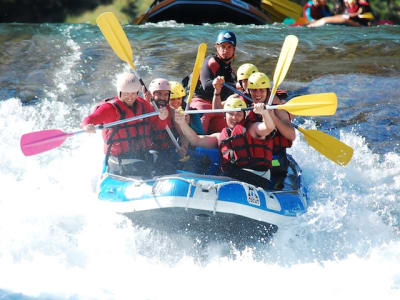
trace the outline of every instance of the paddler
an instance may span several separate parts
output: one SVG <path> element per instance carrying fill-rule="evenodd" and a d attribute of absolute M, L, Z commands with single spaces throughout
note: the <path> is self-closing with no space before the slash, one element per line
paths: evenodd
<path fill-rule="evenodd" d="M 309 22 L 310 21 L 314 21 L 320 19 L 324 17 L 331 16 L 333 15 L 329 8 L 327 4 L 327 0 L 310 0 L 304 5 L 303 10 L 303 17 L 307 18 Z"/>
<path fill-rule="evenodd" d="M 185 121 L 185 117 L 183 113 L 176 111 L 175 116 L 176 123 L 179 125 L 183 133 L 193 146 L 199 146 L 205 148 L 218 148 L 221 159 L 220 163 L 222 174 L 250 184 L 268 189 L 270 184 L 267 177 L 260 176 L 260 174 L 267 175 L 271 167 L 273 140 L 268 137 L 275 127 L 271 117 L 271 110 L 266 110 L 263 103 L 255 104 L 254 113 L 260 115 L 261 122 L 256 122 L 248 123 L 248 127 L 245 126 L 245 111 L 229 112 L 225 113 L 225 117 L 227 126 L 219 133 L 215 133 L 208 135 L 197 135 Z M 247 108 L 246 103 L 237 95 L 231 95 L 225 102 L 224 109 L 241 108 Z M 255 175 L 254 171 L 261 172 Z"/>
<path fill-rule="evenodd" d="M 296 137 L 295 131 L 291 123 L 292 116 L 284 110 L 274 110 L 271 114 L 275 129 L 270 136 L 273 140 L 273 154 L 274 158 L 272 164 L 271 174 L 274 179 L 274 189 L 281 189 L 283 186 L 283 182 L 287 174 L 289 163 L 286 154 L 286 148 L 292 147 L 292 144 Z M 248 89 L 252 100 L 254 104 L 262 103 L 266 105 L 271 93 L 270 87 L 271 88 L 270 80 L 266 74 L 260 72 L 256 72 L 251 75 L 248 80 Z M 246 119 L 247 123 L 261 122 L 260 115 L 250 111 Z M 276 94 L 271 105 L 280 105 L 286 103 L 279 98 Z"/>
<path fill-rule="evenodd" d="M 151 132 L 153 143 L 152 149 L 158 152 L 158 158 L 157 175 L 174 174 L 179 164 L 179 160 L 185 157 L 187 150 L 187 145 L 182 138 L 178 143 L 179 147 L 178 149 L 174 142 L 178 142 L 177 138 L 179 135 L 175 127 L 173 120 L 174 115 L 173 110 L 174 110 L 170 105 L 171 86 L 168 80 L 163 78 L 156 78 L 151 81 L 148 89 L 150 93 L 151 97 L 150 101 L 156 105 L 160 109 L 166 108 L 168 110 L 169 114 L 167 118 L 167 124 L 170 131 L 170 135 L 164 128 L 153 128 Z"/>
<path fill-rule="evenodd" d="M 153 144 L 153 142 L 150 134 L 151 130 L 164 130 L 167 124 L 168 112 L 167 108 L 164 107 L 160 109 L 160 115 L 121 124 L 107 129 L 103 129 L 102 133 L 104 141 L 105 164 L 109 173 L 126 176 L 139 176 L 147 178 L 152 177 L 153 163 L 153 157 L 149 151 Z M 155 111 L 149 102 L 138 96 L 140 85 L 139 80 L 131 73 L 122 73 L 117 80 L 117 96 L 105 100 L 95 108 L 94 112 L 85 118 L 82 122 L 81 127 L 88 132 L 95 132 L 95 125 L 104 124 L 148 113 Z"/>
<path fill-rule="evenodd" d="M 235 34 L 232 31 L 224 30 L 219 32 L 215 42 L 216 54 L 206 57 L 203 63 L 200 73 L 200 79 L 195 91 L 195 94 L 190 103 L 190 108 L 200 110 L 207 109 L 211 109 L 211 105 L 213 96 L 221 97 L 223 102 L 233 92 L 224 86 L 219 94 L 215 94 L 212 82 L 217 76 L 224 76 L 225 82 L 235 87 L 236 83 L 236 76 L 231 66 L 235 56 L 235 51 L 237 43 Z M 222 114 L 204 114 L 201 118 L 204 131 L 207 134 L 221 131 L 226 125 L 226 123 Z"/>

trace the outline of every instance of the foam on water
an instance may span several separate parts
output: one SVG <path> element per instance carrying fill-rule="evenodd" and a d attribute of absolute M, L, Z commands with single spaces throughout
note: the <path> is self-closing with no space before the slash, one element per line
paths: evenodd
<path fill-rule="evenodd" d="M 69 138 L 62 147 L 31 157 L 23 157 L 18 148 L 20 133 L 32 131 L 38 127 L 35 116 L 42 111 L 36 107 L 22 107 L 17 98 L 0 102 L 1 126 L 8 129 L 1 132 L 1 139 L 4 143 L 1 161 L 1 178 L 3 195 L 0 202 L 0 288 L 34 297 L 56 299 L 75 297 L 81 299 L 165 299 L 167 290 L 175 289 L 173 293 L 168 293 L 173 299 L 203 299 L 209 297 L 264 299 L 265 295 L 279 297 L 284 290 L 287 297 L 303 296 L 312 299 L 332 299 L 353 297 L 397 299 L 400 294 L 400 264 L 399 219 L 400 205 L 397 197 L 400 187 L 400 166 L 398 153 L 389 153 L 382 157 L 369 151 L 363 138 L 352 133 L 341 132 L 340 139 L 355 149 L 354 157 L 347 167 L 337 166 L 307 145 L 300 135 L 291 152 L 302 168 L 311 204 L 309 212 L 290 225 L 280 229 L 270 243 L 248 248 L 240 253 L 231 245 L 211 245 L 201 250 L 206 252 L 207 261 L 199 264 L 197 255 L 193 250 L 193 242 L 178 236 L 163 237 L 149 230 L 136 228 L 124 217 L 111 213 L 96 202 L 95 186 L 101 168 L 102 144 L 100 135 L 82 135 Z M 55 115 L 65 110 L 62 103 L 52 103 Z M 301 125 L 305 128 L 314 128 L 312 121 Z M 54 121 L 54 126 L 62 126 L 61 118 Z M 49 104 L 45 102 L 39 106 L 43 109 Z"/>

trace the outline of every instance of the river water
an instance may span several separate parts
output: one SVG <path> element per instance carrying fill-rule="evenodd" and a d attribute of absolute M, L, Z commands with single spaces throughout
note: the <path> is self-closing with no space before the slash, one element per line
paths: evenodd
<path fill-rule="evenodd" d="M 177 234 L 166 235 L 133 226 L 126 217 L 109 212 L 97 202 L 96 189 L 103 156 L 101 136 L 83 134 L 69 138 L 62 146 L 39 155 L 24 157 L 20 150 L 19 139 L 24 133 L 46 129 L 60 129 L 67 132 L 79 129 L 80 122 L 98 100 L 114 95 L 116 75 L 129 68 L 115 56 L 97 27 L 88 25 L 40 24 L 0 24 L 0 137 L 2 154 L 0 158 L 0 299 L 290 299 L 400 299 L 400 116 L 399 99 L 400 77 L 400 26 L 353 28 L 341 26 L 326 26 L 322 28 L 297 28 L 280 25 L 256 26 L 210 25 L 197 26 L 166 23 L 124 26 L 132 46 L 136 68 L 147 84 L 156 76 L 178 81 L 192 70 L 199 43 L 208 43 L 208 53 L 212 53 L 214 38 L 219 30 L 229 28 L 237 34 L 238 43 L 234 68 L 245 62 L 252 62 L 272 77 L 284 37 L 290 33 L 299 37 L 299 44 L 289 72 L 280 87 L 290 91 L 290 96 L 333 91 L 338 95 L 338 112 L 332 117 L 297 117 L 295 122 L 304 128 L 321 130 L 338 138 L 355 149 L 352 161 L 345 168 L 332 163 L 309 146 L 300 133 L 290 151 L 303 170 L 304 182 L 308 190 L 310 201 L 309 211 L 278 231 L 269 242 L 238 248 L 230 242 L 214 242 L 198 247 L 203 242 Z"/>

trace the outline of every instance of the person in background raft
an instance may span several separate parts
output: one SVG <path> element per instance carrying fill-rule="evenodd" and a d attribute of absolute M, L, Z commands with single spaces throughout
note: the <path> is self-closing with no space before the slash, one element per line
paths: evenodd
<path fill-rule="evenodd" d="M 176 170 L 179 164 L 179 160 L 185 156 L 187 151 L 186 143 L 181 140 L 180 147 L 178 151 L 174 143 L 166 130 L 162 128 L 153 128 L 151 132 L 153 143 L 153 150 L 157 151 L 158 158 L 157 175 L 163 175 L 176 173 Z M 174 115 L 173 110 L 169 105 L 171 89 L 169 82 L 163 78 L 156 78 L 150 82 L 149 87 L 151 98 L 150 102 L 153 102 L 160 109 L 166 108 L 169 113 L 167 120 L 167 124 L 175 140 L 178 136 L 178 133 L 174 125 L 173 119 Z"/>
<path fill-rule="evenodd" d="M 283 188 L 283 182 L 287 174 L 289 163 L 286 154 L 286 148 L 292 147 L 292 142 L 296 139 L 296 134 L 291 122 L 291 115 L 287 112 L 283 110 L 273 110 L 271 117 L 274 123 L 276 130 L 270 135 L 273 140 L 273 152 L 274 158 L 272 162 L 271 176 L 274 180 L 273 184 L 273 188 L 278 190 Z M 248 89 L 254 104 L 261 103 L 267 104 L 270 94 L 270 80 L 266 74 L 258 72 L 251 75 L 248 80 Z M 251 111 L 250 111 L 245 121 L 251 123 L 261 121 L 260 116 Z M 284 104 L 279 97 L 275 96 L 272 104 L 275 105 L 280 104 Z"/>
<path fill-rule="evenodd" d="M 212 83 L 215 78 L 222 75 L 225 79 L 225 82 L 235 87 L 236 83 L 236 76 L 230 65 L 234 59 L 236 46 L 236 36 L 232 31 L 224 30 L 217 35 L 215 46 L 217 54 L 206 57 L 203 63 L 200 73 L 200 79 L 195 91 L 195 94 L 190 103 L 191 108 L 200 110 L 205 109 L 211 109 L 211 105 L 214 89 Z M 204 114 L 201 118 L 204 131 L 207 134 L 221 131 L 226 125 L 223 114 Z M 221 91 L 220 97 L 223 101 L 233 92 L 224 86 Z"/>
<path fill-rule="evenodd" d="M 140 176 L 144 178 L 151 178 L 153 166 L 154 161 L 153 156 L 149 151 L 152 146 L 152 140 L 150 134 L 150 129 L 164 129 L 167 123 L 168 113 L 168 109 L 162 108 L 159 115 L 121 124 L 110 128 L 104 129 L 102 133 L 104 141 L 105 160 L 105 164 L 109 173 L 125 176 Z M 139 80 L 131 73 L 123 73 L 118 77 L 117 84 L 117 94 L 118 96 L 104 100 L 95 108 L 94 112 L 85 118 L 82 122 L 81 127 L 88 132 L 95 132 L 95 125 L 104 124 L 148 113 L 155 111 L 149 102 L 138 96 L 140 85 Z"/>
<path fill-rule="evenodd" d="M 303 10 L 303 17 L 307 17 L 308 21 L 312 21 L 320 19 L 324 17 L 331 16 L 333 15 L 329 8 L 327 4 L 327 0 L 310 0 L 304 5 Z"/>
<path fill-rule="evenodd" d="M 372 11 L 368 2 L 363 0 L 343 0 L 343 4 L 338 7 L 342 7 L 340 11 L 342 13 L 334 16 L 329 17 L 325 17 L 318 20 L 307 25 L 309 27 L 318 27 L 322 26 L 326 24 L 343 24 L 356 27 L 365 26 L 370 26 L 374 18 Z M 367 18 L 366 13 L 370 13 Z"/>
<path fill-rule="evenodd" d="M 268 178 L 266 178 L 254 173 L 261 172 L 263 175 L 268 174 L 271 166 L 273 141 L 268 137 L 274 128 L 274 124 L 271 118 L 270 110 L 265 110 L 263 102 L 254 106 L 254 113 L 259 114 L 262 121 L 251 123 L 249 127 L 245 127 L 245 112 L 241 111 L 231 112 L 227 112 L 225 115 L 227 126 L 219 133 L 214 133 L 210 135 L 198 135 L 186 124 L 184 115 L 178 111 L 175 112 L 175 119 L 177 124 L 181 127 L 182 131 L 192 145 L 207 148 L 219 148 L 220 163 L 222 174 L 250 184 L 268 189 L 270 185 Z M 224 109 L 241 108 L 247 108 L 246 103 L 237 95 L 231 95 L 225 100 Z"/>

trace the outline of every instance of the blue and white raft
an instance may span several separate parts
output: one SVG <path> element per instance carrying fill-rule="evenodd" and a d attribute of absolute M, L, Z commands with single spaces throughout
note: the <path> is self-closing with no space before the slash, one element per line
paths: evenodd
<path fill-rule="evenodd" d="M 180 224 L 184 227 L 197 222 L 209 224 L 216 227 L 244 221 L 248 223 L 260 224 L 271 227 L 280 226 L 286 224 L 307 211 L 308 203 L 306 190 L 302 183 L 301 170 L 293 158 L 288 154 L 289 164 L 289 170 L 282 190 L 266 190 L 228 177 L 211 175 L 205 175 L 187 172 L 180 172 L 166 176 L 155 177 L 150 180 L 143 180 L 132 177 L 125 177 L 104 173 L 99 183 L 98 190 L 98 198 L 108 204 L 113 211 L 128 215 L 133 221 L 146 226 L 152 226 L 172 224 L 176 225 Z M 210 155 L 211 168 L 218 166 L 218 161 Z M 206 150 L 203 154 L 210 154 Z"/>

